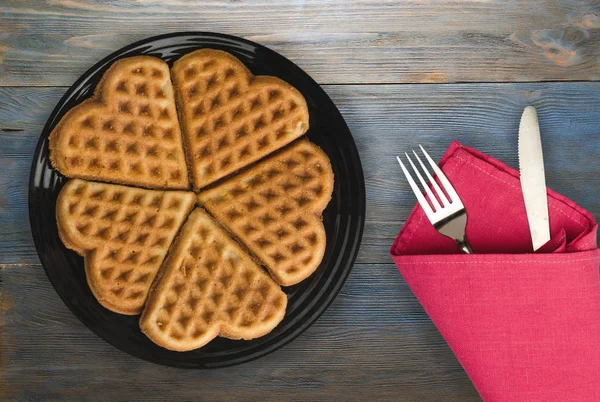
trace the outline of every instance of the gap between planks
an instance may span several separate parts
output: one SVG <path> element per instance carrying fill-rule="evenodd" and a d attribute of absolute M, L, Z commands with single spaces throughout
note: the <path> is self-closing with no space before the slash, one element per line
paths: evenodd
<path fill-rule="evenodd" d="M 460 81 L 438 82 L 374 82 L 370 83 L 358 82 L 354 83 L 350 82 L 346 83 L 316 83 L 321 86 L 390 86 L 394 85 L 403 86 L 413 86 L 420 85 L 424 86 L 447 85 L 475 85 L 482 84 L 486 85 L 503 84 L 522 84 L 557 83 L 564 84 L 571 83 L 575 84 L 580 83 L 595 83 L 600 82 L 600 80 L 536 80 L 514 81 Z M 0 85 L 0 88 L 69 88 L 72 86 L 66 85 Z"/>

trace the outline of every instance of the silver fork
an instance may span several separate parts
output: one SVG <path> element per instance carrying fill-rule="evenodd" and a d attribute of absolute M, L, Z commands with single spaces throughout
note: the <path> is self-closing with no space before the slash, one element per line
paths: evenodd
<path fill-rule="evenodd" d="M 422 169 L 425 173 L 438 198 L 434 195 L 429 186 L 407 153 L 405 154 L 414 172 L 417 176 L 428 197 L 431 204 L 427 200 L 402 161 L 397 155 L 397 159 L 418 201 L 432 225 L 442 234 L 453 239 L 465 254 L 473 254 L 465 236 L 467 217 L 466 211 L 457 193 L 445 175 L 420 144 L 419 146 L 432 169 L 444 188 L 446 195 L 442 190 L 436 181 L 435 181 L 417 153 L 413 149 L 413 153 Z"/>

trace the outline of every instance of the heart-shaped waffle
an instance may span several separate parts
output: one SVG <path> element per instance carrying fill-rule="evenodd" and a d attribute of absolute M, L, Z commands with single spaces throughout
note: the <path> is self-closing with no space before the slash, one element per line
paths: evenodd
<path fill-rule="evenodd" d="M 331 198 L 333 187 L 333 171 L 327 155 L 316 145 L 304 140 L 296 143 L 279 153 L 268 158 L 246 171 L 227 180 L 215 187 L 199 194 L 199 201 L 207 210 L 223 223 L 264 263 L 275 280 L 281 285 L 288 286 L 298 283 L 313 273 L 320 263 L 324 255 L 326 240 L 321 214 Z"/>
<path fill-rule="evenodd" d="M 188 162 L 192 175 L 194 188 L 197 190 L 263 157 L 296 139 L 308 130 L 309 116 L 305 99 L 294 87 L 276 77 L 266 76 L 254 76 L 238 59 L 226 52 L 209 49 L 202 49 L 183 56 L 173 64 L 172 74 L 186 142 Z"/>
<path fill-rule="evenodd" d="M 131 315 L 140 313 L 153 280 L 176 234 L 196 202 L 195 196 L 192 192 L 146 190 L 118 185 L 98 183 L 75 179 L 66 183 L 58 196 L 56 213 L 59 234 L 64 244 L 84 257 L 87 281 L 92 292 L 101 304 L 114 312 Z"/>
<path fill-rule="evenodd" d="M 93 97 L 70 110 L 62 119 L 50 135 L 50 158 L 53 166 L 66 176 L 161 189 L 187 189 L 189 185 L 187 168 L 168 65 L 163 61 L 153 57 L 137 56 L 116 61 L 106 72 L 97 86 Z"/>
<path fill-rule="evenodd" d="M 140 321 L 141 330 L 154 342 L 170 350 L 185 351 L 200 348 L 218 335 L 233 339 L 251 339 L 267 334 L 283 319 L 288 299 L 278 286 L 202 209 L 197 208 L 190 216 L 176 240 L 153 286 Z"/>
<path fill-rule="evenodd" d="M 118 60 L 105 72 L 92 97 L 65 114 L 49 137 L 50 159 L 54 167 L 72 180 L 65 184 L 57 200 L 57 226 L 64 244 L 84 257 L 86 276 L 91 291 L 102 305 L 117 313 L 133 315 L 141 312 L 140 328 L 155 343 L 171 350 L 182 351 L 200 348 L 218 335 L 233 339 L 251 339 L 270 333 L 284 317 L 288 298 L 278 285 L 293 285 L 308 277 L 319 266 L 325 251 L 326 237 L 321 215 L 332 195 L 333 173 L 328 157 L 315 145 L 305 140 L 288 145 L 308 130 L 309 119 L 306 101 L 294 87 L 275 77 L 253 75 L 236 57 L 218 50 L 202 49 L 179 58 L 170 72 L 164 61 L 146 55 Z M 200 194 L 173 190 L 188 189 L 190 178 L 196 191 L 224 177 L 223 182 Z M 197 198 L 217 220 L 200 208 L 191 213 Z M 256 161 L 260 161 L 238 176 L 226 177 Z M 271 277 L 257 264 L 259 259 L 269 270 Z M 134 186 L 93 182 L 86 179 Z M 236 240 L 245 243 L 247 249 L 240 247 Z"/>

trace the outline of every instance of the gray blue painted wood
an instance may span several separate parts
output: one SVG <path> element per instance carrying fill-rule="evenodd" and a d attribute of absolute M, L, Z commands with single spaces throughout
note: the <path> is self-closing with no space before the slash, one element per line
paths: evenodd
<path fill-rule="evenodd" d="M 284 348 L 257 361 L 230 368 L 205 371 L 173 369 L 142 361 L 119 351 L 95 336 L 74 317 L 58 297 L 39 265 L 2 268 L 2 303 L 3 320 L 1 336 L 3 376 L 0 380 L 0 400 L 142 400 L 146 401 L 181 400 L 273 401 L 390 400 L 421 401 L 477 401 L 477 394 L 454 356 L 402 279 L 393 265 L 358 264 L 342 292 L 327 312 L 304 334 Z"/>
<path fill-rule="evenodd" d="M 600 212 L 596 194 L 600 184 L 600 126 L 600 83 L 524 83 L 518 84 L 396 85 L 340 85 L 325 87 L 343 113 L 357 141 L 366 176 L 368 205 L 366 229 L 358 263 L 337 302 L 308 332 L 282 350 L 259 361 L 231 369 L 199 373 L 170 369 L 142 362 L 110 347 L 81 325 L 64 306 L 42 272 L 30 238 L 26 206 L 28 170 L 41 127 L 65 88 L 0 88 L 0 239 L 0 357 L 0 388 L 5 396 L 26 399 L 44 396 L 60 400 L 74 395 L 86 398 L 104 394 L 107 398 L 132 397 L 159 401 L 165 392 L 174 398 L 218 399 L 226 387 L 232 400 L 261 399 L 287 399 L 318 400 L 349 397 L 366 400 L 376 396 L 383 400 L 477 400 L 477 394 L 452 354 L 389 260 L 387 250 L 415 202 L 395 163 L 393 156 L 421 142 L 438 158 L 452 139 L 457 139 L 516 166 L 516 137 L 521 108 L 530 103 L 538 108 L 544 145 L 549 186 L 566 194 L 598 216 Z"/>
<path fill-rule="evenodd" d="M 206 31 L 226 33 L 244 37 L 267 45 L 294 61 L 321 83 L 390 83 L 490 81 L 600 80 L 599 60 L 600 54 L 600 6 L 597 1 L 565 0 L 474 1 L 312 0 L 290 0 L 285 2 L 220 0 L 203 2 L 175 0 L 115 1 L 91 0 L 5 0 L 0 3 L 0 33 L 0 85 L 69 85 L 90 66 L 113 51 L 134 41 L 158 34 L 181 31 Z"/>
<path fill-rule="evenodd" d="M 567 195 L 599 217 L 600 205 L 596 196 L 600 187 L 600 107 L 600 83 L 521 83 L 515 84 L 380 85 L 337 85 L 324 87 L 344 115 L 357 143 L 365 172 L 367 195 L 367 221 L 358 263 L 391 263 L 388 249 L 414 204 L 414 199 L 395 161 L 395 156 L 421 143 L 439 159 L 450 142 L 455 139 L 517 167 L 517 130 L 522 109 L 529 104 L 537 106 L 542 131 L 548 186 Z M 64 92 L 65 88 L 0 88 L 0 213 L 0 264 L 37 264 L 38 260 L 30 235 L 26 200 L 29 169 L 34 149 L 42 128 L 53 107 Z"/>
<path fill-rule="evenodd" d="M 600 81 L 600 6 L 595 0 L 450 2 L 439 0 L 424 2 L 321 0 L 292 0 L 278 5 L 266 0 L 193 2 L 178 0 L 111 1 L 91 0 L 0 0 L 0 400 L 130 399 L 147 400 L 335 400 L 474 401 L 480 399 L 455 358 L 406 285 L 388 256 L 388 249 L 414 204 L 414 198 L 394 162 L 394 156 L 421 143 L 438 159 L 453 138 L 517 167 L 516 136 L 521 109 L 530 103 L 538 107 L 549 186 L 565 194 L 600 218 L 600 159 L 600 82 L 500 83 L 518 81 Z M 263 43 L 293 60 L 324 86 L 344 115 L 359 146 L 367 185 L 367 221 L 359 259 L 339 298 L 315 325 L 287 347 L 258 361 L 227 369 L 199 372 L 161 367 L 130 357 L 97 338 L 68 311 L 47 280 L 33 247 L 27 215 L 27 181 L 33 152 L 43 125 L 68 84 L 101 58 L 124 45 L 152 35 L 185 30 L 202 30 L 230 33 Z"/>

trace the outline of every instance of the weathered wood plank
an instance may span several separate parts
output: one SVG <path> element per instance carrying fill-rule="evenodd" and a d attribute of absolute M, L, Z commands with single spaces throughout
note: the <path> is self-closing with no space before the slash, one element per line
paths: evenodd
<path fill-rule="evenodd" d="M 451 400 L 472 401 L 479 400 L 477 394 L 452 353 L 404 282 L 393 264 L 381 265 L 357 265 L 339 298 L 312 328 L 284 348 L 260 360 L 231 368 L 207 371 L 181 370 L 163 367 L 134 358 L 108 345 L 81 324 L 63 304 L 39 266 L 0 268 L 0 399 L 29 400 L 42 398 L 46 400 L 224 400 L 370 400 L 445 401 Z"/>
<path fill-rule="evenodd" d="M 600 83 L 542 83 L 535 84 L 386 85 L 368 86 L 329 86 L 325 87 L 343 113 L 357 142 L 365 173 L 367 194 L 367 221 L 358 263 L 389 263 L 388 249 L 414 204 L 414 199 L 395 162 L 395 156 L 421 143 L 438 159 L 452 139 L 457 139 L 517 167 L 517 132 L 521 109 L 528 103 L 538 107 L 544 144 L 548 185 L 554 189 L 568 196 L 598 217 L 600 213 L 597 190 L 600 186 L 600 125 Z M 0 238 L 0 263 L 39 263 L 30 234 L 27 207 L 27 186 L 30 165 L 37 138 L 51 110 L 66 89 L 62 88 L 0 88 Z M 7 128 L 20 131 L 1 131 Z"/>
<path fill-rule="evenodd" d="M 265 44 L 293 60 L 321 83 L 410 83 L 419 82 L 600 80 L 600 5 L 594 1 L 561 0 L 481 1 L 464 1 L 306 0 L 276 4 L 268 0 L 192 2 L 177 0 L 149 0 L 134 2 L 107 2 L 100 0 L 6 0 L 0 3 L 0 30 L 0 86 L 19 85 L 46 86 L 69 85 L 96 61 L 125 45 L 153 35 L 181 31 L 209 31 L 233 34 Z"/>

